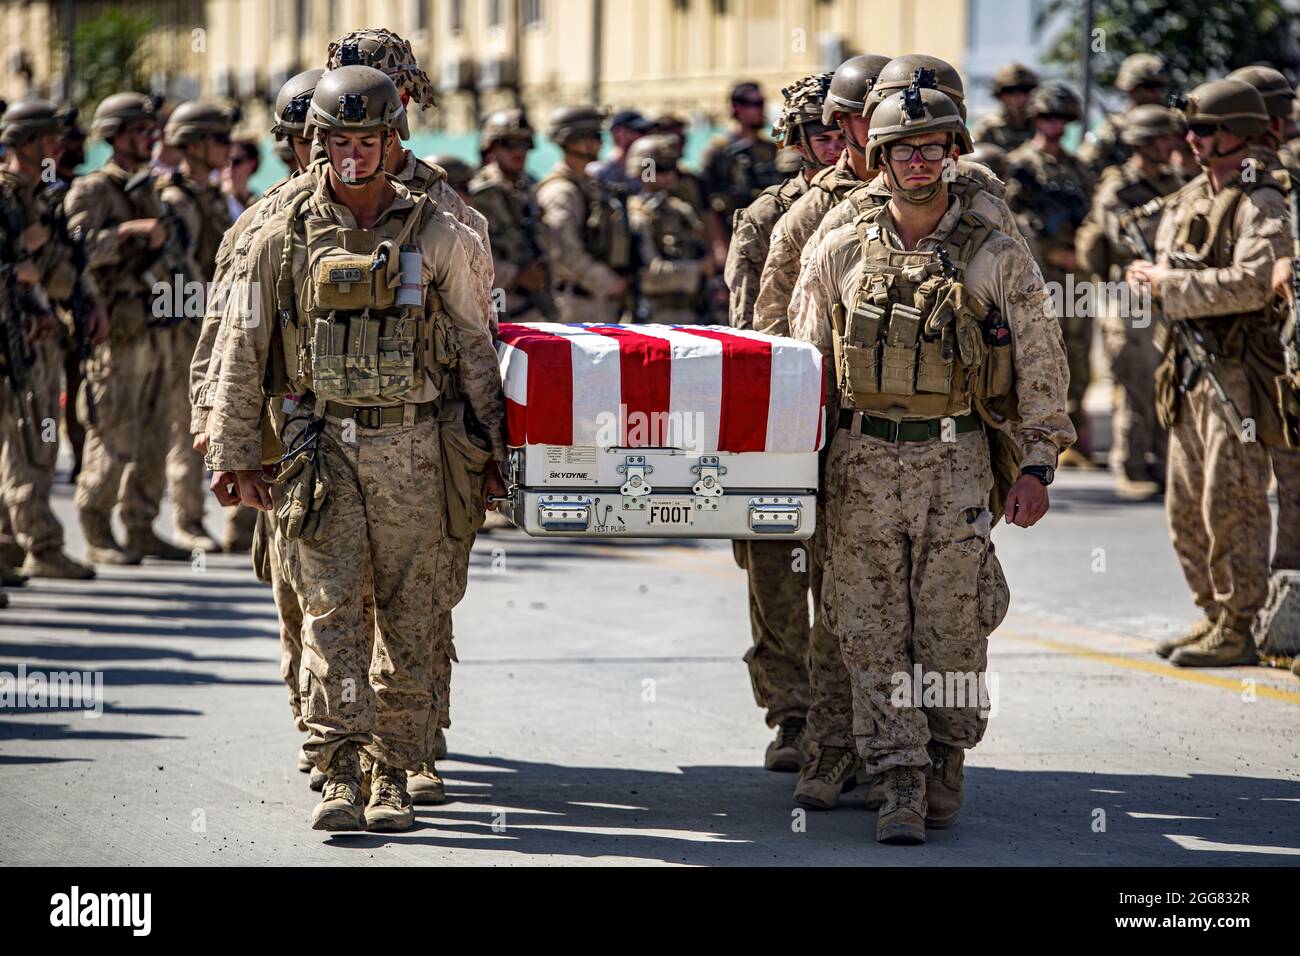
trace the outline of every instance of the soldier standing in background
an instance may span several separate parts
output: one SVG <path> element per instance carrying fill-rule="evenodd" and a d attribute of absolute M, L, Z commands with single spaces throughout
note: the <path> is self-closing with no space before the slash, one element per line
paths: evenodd
<path fill-rule="evenodd" d="M 76 398 L 83 380 L 82 366 L 83 362 L 73 347 L 65 349 L 64 386 L 65 399 L 62 410 L 64 425 L 73 456 L 73 466 L 69 481 L 75 482 L 81 468 L 85 437 L 85 425 L 78 419 Z M 79 124 L 77 108 L 67 107 L 63 111 L 66 119 L 60 144 L 61 150 L 56 166 L 56 173 L 59 181 L 68 186 L 78 177 L 78 168 L 86 162 L 85 147 L 86 134 Z"/>
<path fill-rule="evenodd" d="M 1028 103 L 1035 126 L 1035 136 L 1008 156 L 1011 169 L 1007 187 L 1007 203 L 1020 222 L 1020 230 L 1034 240 L 1045 280 L 1063 304 L 1061 320 L 1070 368 L 1068 408 L 1079 442 L 1061 455 L 1061 467 L 1094 467 L 1090 459 L 1091 443 L 1083 401 L 1090 379 L 1090 356 L 1094 323 L 1090 315 L 1073 315 L 1075 282 L 1087 278 L 1081 273 L 1074 279 L 1078 266 L 1075 249 L 1075 232 L 1087 216 L 1093 185 L 1092 178 L 1081 162 L 1065 151 L 1061 141 L 1068 124 L 1080 119 L 1080 103 L 1075 93 L 1063 84 L 1053 82 L 1039 86 Z"/>
<path fill-rule="evenodd" d="M 1166 66 L 1161 58 L 1153 54 L 1141 53 L 1128 56 L 1120 64 L 1115 83 L 1117 89 L 1127 94 L 1129 103 L 1125 114 L 1109 114 L 1095 130 L 1087 131 L 1078 151 L 1077 158 L 1095 178 L 1104 168 L 1122 164 L 1130 155 L 1130 148 L 1123 143 L 1121 135 L 1128 111 L 1140 105 L 1164 105 L 1167 100 L 1170 82 Z"/>
<path fill-rule="evenodd" d="M 560 107 L 549 116 L 548 137 L 564 151 L 562 157 L 538 186 L 537 198 L 542 214 L 554 287 L 554 297 L 562 322 L 616 323 L 630 288 L 626 274 L 631 265 L 631 242 L 625 209 L 601 183 L 585 172 L 600 152 L 603 113 L 586 107 Z"/>
<path fill-rule="evenodd" d="M 676 181 L 671 191 L 673 196 L 689 203 L 703 222 L 707 209 L 703 181 L 699 175 L 687 169 L 682 163 L 686 147 L 686 134 L 687 124 L 684 118 L 668 109 L 654 115 L 652 132 L 670 137 L 674 143 L 674 151 L 677 157 L 676 166 Z"/>
<path fill-rule="evenodd" d="M 629 228 L 638 250 L 638 301 L 635 305 L 638 321 L 668 324 L 697 324 L 705 313 L 704 285 L 714 271 L 705 240 L 703 223 L 688 203 L 673 196 L 671 190 L 675 184 L 677 156 L 675 145 L 669 137 L 649 134 L 638 139 L 628 150 L 626 174 L 640 182 L 640 188 L 628 201 Z"/>
<path fill-rule="evenodd" d="M 541 231 L 541 216 L 536 197 L 536 185 L 525 171 L 528 153 L 534 147 L 533 130 L 522 110 L 512 109 L 492 113 L 484 120 L 479 145 L 485 164 L 469 184 L 470 202 L 487 219 L 497 288 L 503 292 L 499 321 L 516 322 L 557 321 L 558 314 L 551 292 L 551 275 L 546 261 Z"/>
<path fill-rule="evenodd" d="M 785 177 L 776 169 L 777 147 L 763 132 L 766 125 L 765 100 L 757 83 L 746 81 L 735 84 L 731 92 L 730 101 L 734 128 L 729 136 L 715 138 L 706 149 L 700 165 L 709 210 L 706 216 L 706 228 L 717 272 L 721 274 L 725 268 L 735 212 L 749 205 L 764 189 L 781 183 Z"/>
<path fill-rule="evenodd" d="M 609 133 L 615 149 L 603 160 L 598 160 L 589 165 L 587 172 L 610 190 L 629 197 L 640 190 L 641 183 L 639 178 L 628 175 L 626 171 L 628 150 L 641 137 L 653 131 L 654 125 L 636 110 L 623 110 L 612 117 L 609 124 Z"/>
<path fill-rule="evenodd" d="M 448 185 L 465 204 L 472 206 L 470 186 L 475 174 L 475 169 L 467 162 L 452 154 L 436 154 L 425 158 L 424 162 L 442 169 L 446 175 Z"/>
<path fill-rule="evenodd" d="M 1184 391 L 1187 358 L 1181 339 L 1171 335 L 1156 381 L 1156 399 L 1162 422 L 1169 429 L 1167 509 L 1174 548 L 1203 617 L 1184 636 L 1161 642 L 1155 650 L 1178 666 L 1230 666 L 1258 660 L 1251 627 L 1267 596 L 1271 515 L 1267 498 L 1269 463 L 1266 445 L 1276 413 L 1272 388 L 1262 397 L 1256 379 L 1270 364 L 1281 365 L 1281 347 L 1270 310 L 1270 277 L 1275 259 L 1286 254 L 1289 240 L 1286 196 L 1275 178 L 1248 152 L 1268 131 L 1268 114 L 1260 92 L 1244 81 L 1225 79 L 1203 84 L 1188 94 L 1184 111 L 1190 141 L 1204 172 L 1168 199 L 1156 234 L 1156 263 L 1139 260 L 1128 266 L 1127 279 L 1147 286 L 1171 323 L 1187 323 L 1213 358 L 1213 370 L 1232 406 L 1228 408 L 1205 373 Z"/>
<path fill-rule="evenodd" d="M 1028 99 L 1039 83 L 1038 74 L 1023 64 L 1015 62 L 1000 67 L 994 74 L 991 91 L 1000 102 L 1000 109 L 981 118 L 971 130 L 975 143 L 988 142 L 1007 152 L 1013 151 L 1031 138 L 1035 131 L 1033 120 L 1027 109 Z"/>
<path fill-rule="evenodd" d="M 1101 282 L 1122 282 L 1125 266 L 1140 255 L 1122 233 L 1121 222 L 1146 205 L 1176 191 L 1184 183 L 1169 165 L 1169 158 L 1184 130 L 1181 117 L 1169 108 L 1152 104 L 1136 107 L 1127 116 L 1121 139 L 1134 152 L 1122 165 L 1106 168 L 1093 196 L 1092 208 L 1075 237 L 1078 266 Z M 1116 391 L 1112 422 L 1111 467 L 1116 471 L 1119 496 L 1131 500 L 1146 500 L 1161 493 L 1165 480 L 1167 436 L 1155 416 L 1154 375 L 1160 356 L 1155 344 L 1156 324 L 1150 314 L 1134 309 L 1122 310 L 1108 297 L 1098 296 L 1103 341 Z M 1149 245 L 1153 244 L 1158 215 L 1136 220 Z"/>
<path fill-rule="evenodd" d="M 232 222 L 223 192 L 211 182 L 211 174 L 228 164 L 234 116 L 215 103 L 192 101 L 180 104 L 173 110 L 163 131 L 166 144 L 180 151 L 181 159 L 175 172 L 157 179 L 154 187 L 177 232 L 189 266 L 185 281 L 207 286 L 214 276 L 217 251 Z M 135 463 L 137 493 L 123 507 L 124 521 L 141 525 L 154 523 L 165 476 L 173 505 L 177 545 L 187 550 L 218 551 L 223 550 L 203 527 L 206 487 L 202 457 L 194 448 L 190 431 L 189 371 L 199 337 L 200 318 L 184 316 L 162 332 L 164 374 L 163 393 L 170 420 L 170 445 L 164 449 L 149 442 L 150 455 Z M 230 515 L 225 536 L 226 551 L 247 551 L 251 543 L 255 513 L 243 508 Z"/>
<path fill-rule="evenodd" d="M 54 303 L 68 304 L 79 296 L 80 321 L 89 325 L 84 331 L 92 343 L 101 342 L 108 329 L 90 277 L 77 273 L 73 236 L 56 226 L 62 186 L 52 188 L 46 179 L 57 159 L 65 118 L 52 103 L 37 98 L 15 101 L 0 118 L 0 141 L 7 147 L 0 171 L 0 204 L 4 213 L 5 253 L 25 294 L 15 295 L 0 308 L 27 312 L 8 319 L 27 331 L 32 362 L 26 367 L 27 395 L 9 395 L 0 404 L 0 493 L 6 534 L 0 536 L 4 564 L 22 565 L 19 573 L 27 577 L 93 579 L 93 569 L 68 557 L 63 551 L 64 533 L 49 504 L 58 450 L 58 402 L 64 357 L 63 330 L 55 316 Z"/>

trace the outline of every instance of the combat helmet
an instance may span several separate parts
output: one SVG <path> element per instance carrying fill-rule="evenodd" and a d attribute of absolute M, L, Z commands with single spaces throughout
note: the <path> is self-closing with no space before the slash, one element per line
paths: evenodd
<path fill-rule="evenodd" d="M 628 177 L 640 178 L 645 167 L 645 161 L 649 160 L 653 171 L 676 172 L 678 157 L 677 145 L 673 137 L 663 134 L 648 134 L 637 139 L 628 147 L 624 164 L 624 172 Z"/>
<path fill-rule="evenodd" d="M 91 132 L 92 136 L 107 140 L 117 135 L 128 124 L 139 120 L 158 121 L 157 104 L 152 98 L 141 93 L 131 92 L 111 94 L 98 104 L 93 115 Z"/>
<path fill-rule="evenodd" d="M 1017 62 L 1012 62 L 999 67 L 995 72 L 992 79 L 992 91 L 995 96 L 999 96 L 1004 92 L 1010 89 L 1023 89 L 1031 92 L 1039 83 L 1039 77 L 1034 71 L 1024 64 Z"/>
<path fill-rule="evenodd" d="M 773 139 L 779 148 L 794 147 L 807 142 L 807 136 L 825 128 L 822 122 L 822 107 L 832 79 L 832 73 L 820 73 L 805 77 L 794 84 L 782 89 L 783 105 L 781 112 L 773 126 Z"/>
<path fill-rule="evenodd" d="M 435 154 L 425 158 L 424 162 L 440 168 L 445 172 L 448 184 L 456 191 L 461 193 L 468 192 L 470 181 L 473 177 L 474 171 L 470 164 L 455 155 L 449 154 Z"/>
<path fill-rule="evenodd" d="M 1264 133 L 1268 126 L 1268 113 L 1262 96 L 1256 88 L 1243 80 L 1226 78 L 1203 83 L 1187 94 L 1183 112 L 1188 124 L 1211 123 L 1221 125 L 1234 135 L 1242 138 L 1258 136 Z"/>
<path fill-rule="evenodd" d="M 869 118 L 875 106 L 891 95 L 907 88 L 916 81 L 920 87 L 936 89 L 950 98 L 958 107 L 961 119 L 965 121 L 967 115 L 964 99 L 964 84 L 958 71 L 949 63 L 939 58 L 923 54 L 907 54 L 892 59 L 881 69 L 861 114 Z"/>
<path fill-rule="evenodd" d="M 7 107 L 0 116 L 0 144 L 16 146 L 27 144 L 41 137 L 61 133 L 66 123 L 66 114 L 61 113 L 54 103 L 38 98 L 29 98 L 16 101 Z"/>
<path fill-rule="evenodd" d="M 327 51 L 327 69 L 332 70 L 342 66 L 361 65 L 378 69 L 390 78 L 401 92 L 405 92 L 411 100 L 426 109 L 437 106 L 433 82 L 419 65 L 409 42 L 394 32 L 385 28 L 366 28 L 344 34 L 329 44 Z"/>
<path fill-rule="evenodd" d="M 1132 147 L 1161 136 L 1170 135 L 1179 136 L 1185 131 L 1185 125 L 1181 117 L 1176 111 L 1157 104 L 1145 104 L 1133 108 L 1124 116 L 1124 126 L 1121 136 L 1122 142 Z"/>
<path fill-rule="evenodd" d="M 534 131 L 523 109 L 507 109 L 493 112 L 484 119 L 480 133 L 479 146 L 480 152 L 486 152 L 498 141 L 506 139 L 527 139 L 530 150 L 534 144 Z"/>
<path fill-rule="evenodd" d="M 880 72 L 891 58 L 874 54 L 865 54 L 846 59 L 834 72 L 822 108 L 822 123 L 827 126 L 832 125 L 835 112 L 847 112 L 862 115 L 866 99 L 870 93 Z"/>
<path fill-rule="evenodd" d="M 893 142 L 925 133 L 947 132 L 958 145 L 959 155 L 973 151 L 973 143 L 957 105 L 946 94 L 915 82 L 906 89 L 889 96 L 873 110 L 868 133 L 866 161 L 869 168 L 883 166 L 894 190 L 910 202 L 925 203 L 940 191 L 943 180 L 920 188 L 904 189 L 895 181 L 887 163 L 882 162 L 885 148 Z"/>
<path fill-rule="evenodd" d="M 238 117 L 236 113 L 215 103 L 200 101 L 187 101 L 177 106 L 170 115 L 164 127 L 164 143 L 169 146 L 182 147 L 210 136 L 229 136 Z"/>
<path fill-rule="evenodd" d="M 1228 74 L 1226 78 L 1240 80 L 1249 84 L 1259 92 L 1263 98 L 1269 117 L 1289 118 L 1296 98 L 1295 90 L 1285 76 L 1279 71 L 1271 67 L 1262 65 L 1254 65 L 1235 70 Z"/>
<path fill-rule="evenodd" d="M 1125 93 L 1130 93 L 1139 86 L 1168 87 L 1170 81 L 1164 61 L 1159 56 L 1148 53 L 1138 53 L 1126 57 L 1120 65 L 1115 83 L 1116 88 Z"/>
<path fill-rule="evenodd" d="M 312 95 L 319 80 L 325 71 L 321 69 L 312 69 L 297 74 L 284 83 L 277 95 L 275 103 L 275 122 L 270 131 L 278 136 L 295 135 L 301 137 L 306 137 L 306 121 Z"/>
<path fill-rule="evenodd" d="M 969 159 L 986 167 L 990 170 L 1000 179 L 1005 180 L 1009 172 L 1008 152 L 994 143 L 983 141 L 975 143 Z"/>
<path fill-rule="evenodd" d="M 1027 111 L 1029 116 L 1055 115 L 1063 117 L 1070 121 L 1074 121 L 1080 118 L 1082 110 L 1079 98 L 1068 86 L 1058 81 L 1051 81 L 1037 87 L 1027 103 Z"/>
<path fill-rule="evenodd" d="M 321 77 L 312 96 L 306 123 L 306 130 L 354 132 L 395 129 L 402 140 L 410 137 L 406 112 L 394 81 L 379 70 L 368 66 L 350 65 L 330 70 Z"/>
<path fill-rule="evenodd" d="M 559 107 L 551 113 L 548 119 L 547 134 L 551 140 L 562 147 L 574 139 L 593 136 L 600 137 L 605 119 L 605 114 L 600 110 L 588 107 L 571 107 Z"/>

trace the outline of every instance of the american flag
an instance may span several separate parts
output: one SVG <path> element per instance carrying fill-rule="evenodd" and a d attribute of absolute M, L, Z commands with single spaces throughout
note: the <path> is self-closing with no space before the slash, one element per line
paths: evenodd
<path fill-rule="evenodd" d="M 808 343 L 720 326 L 620 325 L 537 323 L 500 325 L 497 349 L 507 403 L 508 444 L 515 447 L 533 444 L 570 445 L 609 445 L 611 415 L 616 417 L 617 447 L 657 446 L 684 447 L 674 434 L 655 442 L 638 441 L 641 432 L 628 425 L 640 416 L 657 416 L 672 423 L 691 417 L 700 424 L 690 444 L 698 451 L 803 453 L 820 449 L 824 435 L 824 384 L 820 351 Z"/>

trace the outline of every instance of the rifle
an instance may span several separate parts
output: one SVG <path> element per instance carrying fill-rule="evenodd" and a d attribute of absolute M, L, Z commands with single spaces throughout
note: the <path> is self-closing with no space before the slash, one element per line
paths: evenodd
<path fill-rule="evenodd" d="M 524 243 L 527 262 L 538 261 L 546 266 L 546 255 L 538 237 L 541 221 L 540 210 L 534 198 L 529 197 L 523 208 L 523 215 L 520 221 L 520 232 Z M 548 289 L 533 292 L 525 292 L 525 299 L 549 322 L 559 322 L 560 318 L 553 298 Z"/>
<path fill-rule="evenodd" d="M 182 280 L 182 294 L 192 279 L 187 262 L 187 251 L 190 245 L 188 228 L 171 203 L 158 197 L 163 214 L 158 217 L 164 224 L 165 238 L 149 266 L 161 261 L 177 271 Z M 123 189 L 128 195 L 137 189 L 151 183 L 153 176 L 152 170 L 147 167 L 132 176 Z M 181 308 L 179 314 L 152 321 L 151 325 L 172 327 L 185 317 Z M 148 266 L 140 271 L 141 276 L 152 288 L 160 284 Z"/>
<path fill-rule="evenodd" d="M 1282 337 L 1287 371 L 1293 383 L 1293 388 L 1300 388 L 1300 190 L 1293 188 L 1289 194 L 1291 216 L 1290 227 L 1292 242 L 1291 297 L 1291 312 L 1288 323 L 1284 327 Z"/>
<path fill-rule="evenodd" d="M 23 451 L 29 463 L 36 461 L 37 436 L 36 429 L 35 398 L 28 373 L 35 361 L 35 354 L 23 330 L 23 315 L 32 310 L 30 295 L 20 292 L 17 274 L 16 238 L 24 229 L 20 206 L 11 203 L 6 211 L 5 221 L 0 227 L 3 245 L 0 249 L 0 360 L 4 366 L 4 375 L 15 402 Z"/>
<path fill-rule="evenodd" d="M 1206 346 L 1203 334 L 1190 320 L 1171 321 L 1156 309 L 1156 315 L 1166 330 L 1174 333 L 1186 359 L 1186 368 L 1178 384 L 1178 393 L 1183 396 L 1193 388 L 1202 374 L 1212 387 L 1238 440 L 1245 441 L 1245 426 L 1241 415 L 1235 404 L 1224 388 L 1215 370 L 1216 357 Z M 1145 260 L 1155 262 L 1155 255 L 1138 225 L 1138 218 L 1148 218 L 1158 212 L 1163 204 L 1162 199 L 1156 199 L 1120 218 L 1120 225 L 1126 239 L 1137 253 Z"/>
<path fill-rule="evenodd" d="M 89 321 L 89 308 L 83 283 L 88 267 L 83 238 L 80 227 L 70 228 L 64 206 L 68 185 L 60 181 L 46 189 L 50 197 L 50 225 L 55 235 L 71 248 L 71 261 L 78 275 L 67 303 L 73 322 L 71 346 L 84 378 L 86 374 L 86 366 L 93 354 L 93 345 L 90 340 Z M 98 423 L 92 388 L 86 387 L 87 409 L 87 424 L 95 427 Z"/>
<path fill-rule="evenodd" d="M 1039 220 L 1044 237 L 1051 240 L 1068 227 L 1076 230 L 1085 220 L 1088 210 L 1086 200 L 1069 181 L 1040 183 L 1029 168 L 1015 164 L 1010 175 L 1022 186 L 1020 199 L 1028 210 L 1036 215 Z"/>

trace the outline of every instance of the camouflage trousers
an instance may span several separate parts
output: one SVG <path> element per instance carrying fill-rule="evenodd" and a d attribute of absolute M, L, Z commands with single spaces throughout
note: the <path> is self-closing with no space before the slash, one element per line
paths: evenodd
<path fill-rule="evenodd" d="M 35 418 L 29 430 L 34 446 L 31 460 L 25 450 L 14 397 L 5 393 L 0 419 L 0 501 L 7 512 L 8 527 L 16 544 L 29 554 L 39 554 L 63 548 L 64 530 L 50 508 L 50 493 L 55 471 L 58 449 L 59 398 L 64 352 L 58 342 L 46 341 L 34 346 L 34 362 L 29 372 Z"/>
<path fill-rule="evenodd" d="M 806 718 L 810 700 L 808 664 L 809 632 L 809 581 L 807 549 L 803 542 L 763 540 L 742 540 L 734 542 L 738 560 L 747 572 L 752 645 L 744 656 L 749 671 L 756 704 L 766 709 L 766 723 L 772 728 L 788 718 Z"/>
<path fill-rule="evenodd" d="M 162 400 L 164 354 L 156 332 L 150 332 L 132 341 L 100 344 L 88 365 L 78 406 L 78 417 L 87 422 L 87 391 L 94 399 L 97 425 L 87 425 L 82 469 L 78 477 L 74 501 L 80 513 L 106 520 L 120 499 L 123 521 L 132 527 L 128 514 L 138 523 L 141 519 L 139 503 L 141 492 L 135 485 L 136 463 L 146 456 L 148 448 L 162 447 L 169 425 L 168 410 Z"/>
<path fill-rule="evenodd" d="M 569 291 L 556 291 L 554 298 L 559 314 L 559 321 L 563 323 L 587 323 L 610 324 L 618 323 L 622 310 L 620 303 L 605 299 L 576 295 Z"/>
<path fill-rule="evenodd" d="M 1274 549 L 1271 565 L 1272 571 L 1289 570 L 1300 570 L 1300 449 L 1269 448 L 1271 463 L 1276 485 L 1278 504 L 1278 516 Z"/>
<path fill-rule="evenodd" d="M 1111 373 L 1116 389 L 1115 405 L 1112 421 L 1111 467 L 1133 481 L 1164 481 L 1168 438 L 1155 415 L 1154 375 L 1162 357 L 1153 344 L 1152 326 L 1142 329 L 1131 328 L 1131 323 L 1111 321 L 1103 327 L 1103 345 L 1111 367 Z"/>
<path fill-rule="evenodd" d="M 327 769 L 339 746 L 351 741 L 388 765 L 416 770 L 430 749 L 435 621 L 444 574 L 445 503 L 443 499 L 438 425 L 434 419 L 355 431 L 353 444 L 344 442 L 340 421 L 329 418 L 324 431 L 317 460 L 329 484 L 329 496 L 320 531 L 311 541 L 297 541 L 298 583 L 303 608 L 302 711 L 310 735 L 304 747 L 321 769 Z M 368 628 L 361 609 L 367 553 L 373 577 L 375 625 Z"/>
<path fill-rule="evenodd" d="M 165 329 L 154 329 L 150 334 L 157 343 L 161 380 L 158 386 L 158 408 L 149 411 L 151 427 L 144 428 L 141 453 L 132 470 L 132 479 L 123 487 L 122 518 L 128 528 L 151 528 L 158 514 L 165 485 L 171 498 L 176 528 L 187 529 L 201 523 L 206 499 L 203 458 L 193 447 L 190 429 L 189 370 L 199 332 L 197 324 L 187 320 Z"/>
<path fill-rule="evenodd" d="M 1069 381 L 1067 391 L 1067 412 L 1079 438 L 1077 446 L 1082 453 L 1087 454 L 1091 451 L 1090 433 L 1084 408 L 1084 397 L 1091 379 L 1091 355 L 1094 321 L 1090 316 L 1060 316 L 1060 321 L 1066 350 L 1069 373 Z"/>
<path fill-rule="evenodd" d="M 1225 609 L 1237 617 L 1253 618 L 1265 602 L 1269 572 L 1269 544 L 1271 517 L 1267 496 L 1269 469 L 1268 450 L 1258 442 L 1243 443 L 1236 437 L 1209 382 L 1203 376 L 1194 389 L 1180 399 L 1169 440 L 1166 508 L 1173 545 L 1197 605 L 1212 619 Z M 1226 392 L 1240 410 L 1250 408 L 1250 392 L 1242 364 L 1221 360 L 1215 368 Z"/>
<path fill-rule="evenodd" d="M 868 771 L 879 772 L 893 766 L 927 766 L 929 740 L 968 749 L 979 743 L 987 723 L 977 687 L 987 666 L 987 638 L 1006 613 L 1009 599 L 1006 582 L 990 542 L 987 500 L 992 484 L 989 450 L 982 431 L 959 434 L 954 442 L 938 441 L 892 443 L 840 429 L 834 434 L 825 469 L 827 536 L 822 598 L 828 626 L 839 637 L 851 687 L 855 743 Z M 916 685 L 936 678 L 946 689 L 939 701 L 912 693 Z"/>
<path fill-rule="evenodd" d="M 260 533 L 266 534 L 273 599 L 278 613 L 281 654 L 281 676 L 288 689 L 290 705 L 297 729 L 305 733 L 307 729 L 302 713 L 301 678 L 303 612 L 294 577 L 299 573 L 296 556 L 296 542 L 287 539 L 277 530 L 275 521 L 265 512 L 255 511 Z"/>
<path fill-rule="evenodd" d="M 849 748 L 854 747 L 852 691 L 838 636 L 827 625 L 827 619 L 821 605 L 820 596 L 823 592 L 824 565 L 827 543 L 824 509 L 818 506 L 818 527 L 813 539 L 806 543 L 809 548 L 809 586 L 814 599 L 813 619 L 809 637 L 808 660 L 810 703 L 807 712 L 807 737 L 819 745 Z"/>

